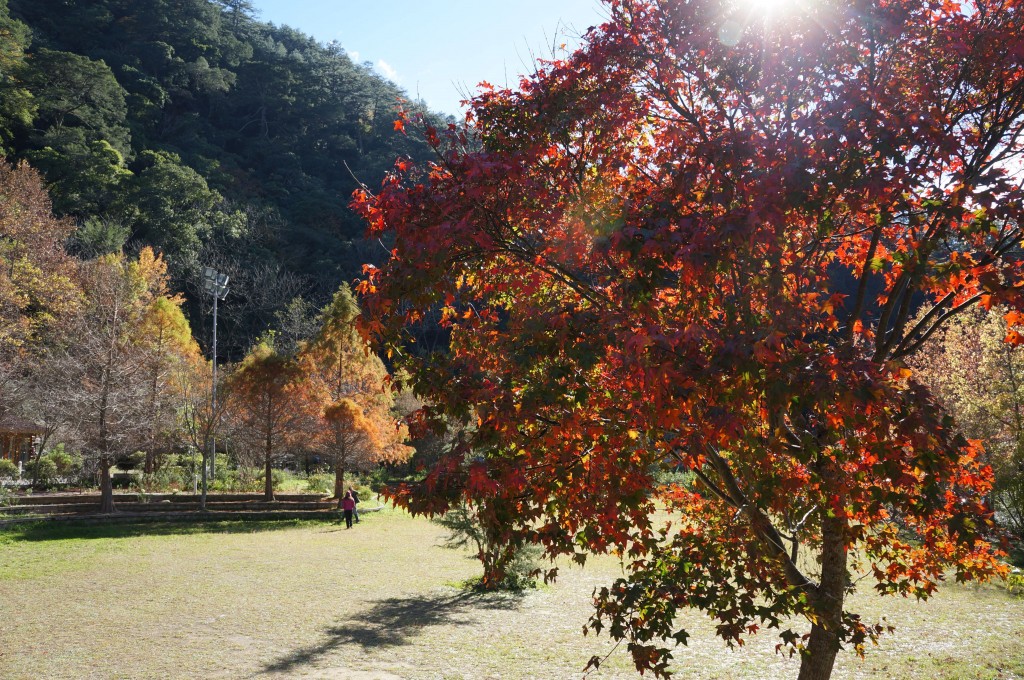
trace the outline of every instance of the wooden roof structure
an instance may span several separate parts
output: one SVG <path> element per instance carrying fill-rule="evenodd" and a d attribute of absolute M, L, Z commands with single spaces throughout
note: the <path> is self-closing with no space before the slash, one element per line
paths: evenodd
<path fill-rule="evenodd" d="M 44 429 L 38 424 L 27 419 L 9 415 L 0 417 L 0 435 L 7 434 L 22 434 L 39 435 L 44 433 Z"/>
<path fill-rule="evenodd" d="M 35 442 L 36 437 L 44 433 L 43 428 L 30 420 L 10 415 L 4 415 L 0 420 L 0 457 L 16 461 L 20 459 L 25 460 Z"/>

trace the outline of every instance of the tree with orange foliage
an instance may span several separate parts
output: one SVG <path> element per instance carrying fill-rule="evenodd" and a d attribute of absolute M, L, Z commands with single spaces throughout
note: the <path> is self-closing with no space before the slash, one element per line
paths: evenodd
<path fill-rule="evenodd" d="M 156 296 L 144 312 L 139 331 L 146 367 L 147 393 L 146 397 L 150 428 L 145 443 L 145 472 L 150 473 L 156 469 L 160 452 L 168 450 L 179 434 L 179 410 L 186 397 L 182 375 L 205 373 L 206 366 L 190 326 L 181 309 L 184 299 L 179 295 L 169 295 L 165 290 Z"/>
<path fill-rule="evenodd" d="M 268 333 L 252 349 L 226 380 L 226 416 L 233 421 L 233 429 L 245 447 L 253 454 L 258 454 L 264 468 L 264 494 L 267 501 L 274 500 L 273 477 L 273 463 L 283 454 L 282 449 L 292 443 L 301 443 L 311 419 L 315 417 L 309 382 L 296 358 L 279 352 L 275 347 L 273 333 Z"/>
<path fill-rule="evenodd" d="M 23 163 L 13 167 L 0 160 L 0 247 L 0 349 L 5 351 L 38 340 L 50 324 L 74 309 L 78 300 L 78 292 L 74 282 L 74 263 L 63 247 L 74 228 L 73 222 L 53 217 L 51 202 L 38 173 Z"/>
<path fill-rule="evenodd" d="M 542 65 L 514 89 L 486 88 L 473 102 L 467 127 L 421 127 L 438 160 L 421 168 L 402 158 L 376 195 L 358 191 L 352 204 L 394 248 L 380 269 L 369 267 L 362 288 L 367 330 L 408 369 L 431 412 L 477 420 L 463 448 L 442 460 L 421 484 L 396 488 L 395 500 L 417 512 L 438 513 L 463 501 L 499 497 L 512 506 L 504 532 L 543 544 L 551 555 L 615 552 L 625 560 L 626 577 L 598 592 L 592 627 L 626 640 L 638 669 L 668 675 L 674 646 L 688 640 L 676 617 L 681 608 L 696 607 L 715 619 L 717 632 L 730 646 L 766 627 L 780 630 L 780 649 L 801 654 L 800 680 L 828 679 L 841 647 L 862 651 L 886 629 L 851 610 L 846 597 L 868 578 L 879 594 L 928 598 L 948 576 L 963 581 L 1004 572 L 992 539 L 991 473 L 977 444 L 965 441 L 905 361 L 953 317 L 974 305 L 1024 308 L 1024 270 L 1020 263 L 1024 199 L 1018 171 L 1024 158 L 1024 2 L 1020 0 L 880 0 L 793 2 L 784 18 L 778 2 L 742 9 L 730 0 L 606 0 L 609 20 L 589 32 L 578 52 Z M 437 306 L 451 335 L 450 353 L 409 353 L 406 340 Z M 691 471 L 695 485 L 659 488 L 655 471 L 666 464 Z M 659 526 L 657 507 L 668 507 L 672 528 Z M 1024 339 L 1018 328 L 1004 338 L 1013 344 Z"/>
<path fill-rule="evenodd" d="M 340 506 L 344 493 L 344 474 L 351 468 L 364 469 L 382 462 L 399 462 L 411 456 L 412 449 L 403 443 L 406 433 L 391 412 L 394 401 L 385 367 L 357 331 L 355 322 L 360 312 L 348 286 L 343 284 L 336 293 L 331 303 L 322 311 L 320 331 L 303 349 L 300 355 L 320 404 L 319 417 L 311 423 L 314 431 L 311 437 L 314 448 L 332 463 L 335 473 L 335 495 Z"/>
<path fill-rule="evenodd" d="M 322 434 L 322 443 L 319 448 L 331 462 L 335 471 L 334 493 L 340 509 L 345 490 L 344 474 L 353 468 L 366 468 L 371 463 L 376 461 L 376 455 L 382 448 L 380 444 L 381 434 L 370 420 L 364 415 L 363 408 L 351 398 L 344 398 L 339 401 L 330 403 L 323 409 L 321 427 L 325 427 L 327 431 Z"/>

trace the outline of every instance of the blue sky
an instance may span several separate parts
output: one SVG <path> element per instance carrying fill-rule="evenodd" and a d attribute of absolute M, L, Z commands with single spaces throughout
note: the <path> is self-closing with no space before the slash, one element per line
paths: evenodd
<path fill-rule="evenodd" d="M 556 42 L 572 44 L 572 36 L 582 34 L 589 26 L 599 23 L 606 13 L 598 0 L 418 0 L 253 0 L 259 19 L 299 29 L 325 42 L 338 41 L 358 62 L 371 61 L 380 72 L 404 88 L 413 97 L 423 98 L 434 110 L 455 114 L 459 112 L 460 89 L 474 93 L 478 82 L 485 80 L 498 85 L 515 83 L 531 62 L 531 51 L 538 57 L 550 56 L 550 47 L 556 35 L 563 35 Z"/>

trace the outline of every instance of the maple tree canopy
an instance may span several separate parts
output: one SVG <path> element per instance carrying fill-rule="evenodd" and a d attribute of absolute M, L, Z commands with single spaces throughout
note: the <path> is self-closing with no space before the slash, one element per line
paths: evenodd
<path fill-rule="evenodd" d="M 627 640 L 638 668 L 668 672 L 671 646 L 688 636 L 673 623 L 679 607 L 700 607 L 718 621 L 718 634 L 731 644 L 765 626 L 779 628 L 783 648 L 802 652 L 801 678 L 828 677 L 841 643 L 861 649 L 883 629 L 843 607 L 855 581 L 883 593 L 928 597 L 947 572 L 965 580 L 1000 573 L 985 497 L 992 479 L 980 444 L 965 441 L 903 362 L 947 319 L 972 305 L 1021 307 L 1020 158 L 1024 103 L 1024 2 L 888 0 L 798 3 L 771 13 L 714 0 L 609 0 L 609 22 L 590 30 L 578 52 L 544 63 L 514 89 L 485 88 L 472 102 L 466 125 L 440 130 L 402 118 L 396 127 L 421 132 L 437 152 L 437 162 L 421 167 L 401 159 L 378 192 L 358 191 L 352 204 L 394 248 L 381 268 L 368 267 L 363 283 L 365 330 L 410 371 L 417 391 L 430 403 L 419 415 L 421 425 L 469 417 L 477 425 L 420 485 L 394 489 L 394 500 L 418 513 L 442 512 L 460 498 L 504 497 L 515 509 L 509 531 L 545 545 L 551 554 L 621 553 L 627 577 L 597 593 L 593 627 Z M 439 307 L 451 341 L 447 353 L 420 354 L 407 338 Z M 693 484 L 658 487 L 655 473 L 669 465 L 690 472 Z M 657 526 L 652 515 L 663 506 L 672 518 L 671 529 Z"/>

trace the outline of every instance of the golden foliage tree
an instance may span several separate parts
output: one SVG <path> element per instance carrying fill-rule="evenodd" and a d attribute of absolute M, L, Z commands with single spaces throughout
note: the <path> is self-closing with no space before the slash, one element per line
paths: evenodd
<path fill-rule="evenodd" d="M 406 434 L 393 415 L 394 396 L 390 387 L 387 370 L 357 331 L 355 322 L 359 315 L 359 309 L 348 286 L 342 285 L 321 315 L 321 327 L 315 338 L 303 348 L 300 356 L 320 405 L 317 418 L 312 422 L 314 432 L 311 438 L 315 448 L 331 462 L 335 472 L 335 494 L 340 503 L 343 496 L 345 471 L 354 468 L 365 469 L 380 462 L 396 462 L 407 459 L 413 450 L 403 443 Z"/>
<path fill-rule="evenodd" d="M 269 501 L 274 499 L 272 474 L 274 461 L 282 454 L 282 449 L 289 444 L 300 441 L 310 416 L 310 402 L 309 381 L 305 379 L 300 363 L 294 357 L 277 351 L 271 333 L 257 343 L 227 379 L 227 416 L 233 421 L 234 429 L 243 445 L 249 452 L 259 455 L 265 471 L 265 498 Z"/>
<path fill-rule="evenodd" d="M 146 440 L 145 472 L 152 472 L 157 465 L 158 453 L 169 448 L 176 436 L 179 422 L 177 413 L 185 395 L 181 377 L 186 374 L 204 373 L 205 365 L 201 352 L 182 309 L 184 297 L 168 293 L 166 264 L 147 247 L 139 256 L 139 268 L 148 278 L 153 298 L 144 310 L 140 323 L 139 342 L 143 351 L 147 385 L 146 405 L 149 413 L 149 430 Z"/>
<path fill-rule="evenodd" d="M 67 317 L 75 308 L 80 297 L 73 279 L 73 263 L 62 246 L 73 229 L 73 223 L 53 217 L 50 200 L 38 173 L 23 163 L 13 167 L 0 160 L 0 249 L 0 385 L 0 411 L 13 400 L 8 393 L 10 382 L 28 353 L 43 337 L 55 331 L 60 319 Z"/>

